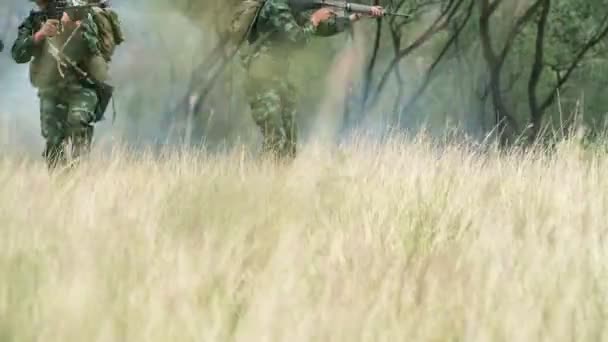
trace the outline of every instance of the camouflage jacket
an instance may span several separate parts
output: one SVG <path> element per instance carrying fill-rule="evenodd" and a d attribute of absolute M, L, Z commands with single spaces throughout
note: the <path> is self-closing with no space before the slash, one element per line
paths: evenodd
<path fill-rule="evenodd" d="M 40 89 L 64 87 L 81 83 L 76 72 L 67 68 L 59 68 L 57 62 L 49 52 L 47 44 L 51 43 L 80 66 L 84 66 L 91 57 L 99 54 L 97 35 L 97 26 L 91 17 L 82 21 L 78 29 L 74 31 L 65 31 L 51 39 L 46 39 L 38 44 L 34 42 L 33 36 L 41 27 L 43 23 L 43 17 L 32 11 L 29 16 L 20 24 L 17 37 L 11 49 L 12 59 L 19 64 L 30 63 L 30 80 L 33 86 Z"/>
<path fill-rule="evenodd" d="M 311 40 L 313 36 L 331 36 L 348 29 L 350 22 L 346 17 L 334 17 L 315 28 L 310 22 L 310 17 L 314 11 L 309 11 L 298 13 L 294 12 L 289 6 L 286 0 L 266 0 L 264 5 L 259 14 L 254 30 L 257 40 L 242 54 L 242 58 L 246 65 L 253 59 L 260 55 L 264 55 L 271 54 L 277 56 L 287 56 L 293 49 L 304 46 Z"/>

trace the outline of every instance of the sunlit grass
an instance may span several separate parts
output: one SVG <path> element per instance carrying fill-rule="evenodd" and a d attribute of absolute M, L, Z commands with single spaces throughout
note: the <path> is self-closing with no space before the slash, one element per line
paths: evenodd
<path fill-rule="evenodd" d="M 582 151 L 574 144 L 564 143 L 553 153 L 481 153 L 459 146 L 435 148 L 424 140 L 413 142 L 396 140 L 380 145 L 363 140 L 341 148 L 308 146 L 292 164 L 279 165 L 256 160 L 237 149 L 224 155 L 193 151 L 176 151 L 160 157 L 117 150 L 112 156 L 95 155 L 74 171 L 49 177 L 43 163 L 6 157 L 0 160 L 0 341 L 498 341 L 598 341 L 607 339 L 608 252 L 606 238 L 608 222 L 608 163 L 602 154 Z"/>

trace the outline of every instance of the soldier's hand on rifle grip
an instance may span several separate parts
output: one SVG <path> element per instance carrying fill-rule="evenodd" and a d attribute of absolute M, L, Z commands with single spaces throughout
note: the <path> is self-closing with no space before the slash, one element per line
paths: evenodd
<path fill-rule="evenodd" d="M 48 37 L 53 37 L 58 34 L 59 26 L 59 21 L 54 19 L 49 19 L 44 23 L 39 31 L 34 34 L 34 40 L 35 42 L 39 42 L 43 40 Z"/>
<path fill-rule="evenodd" d="M 370 16 L 377 18 L 385 16 L 384 15 L 385 11 L 383 7 L 381 6 L 372 6 L 370 10 Z"/>
<path fill-rule="evenodd" d="M 310 19 L 314 27 L 316 27 L 322 22 L 329 20 L 332 16 L 336 16 L 335 12 L 329 8 L 321 8 L 313 13 Z"/>

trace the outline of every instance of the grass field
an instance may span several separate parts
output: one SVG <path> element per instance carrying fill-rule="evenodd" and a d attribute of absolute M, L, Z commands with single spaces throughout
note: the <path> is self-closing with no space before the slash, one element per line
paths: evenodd
<path fill-rule="evenodd" d="M 361 140 L 355 144 L 331 150 L 310 145 L 292 165 L 278 165 L 254 160 L 236 150 L 222 156 L 193 151 L 174 152 L 162 157 L 118 151 L 112 156 L 96 156 L 71 173 L 49 177 L 42 162 L 5 157 L 0 160 L 0 341 L 527 341 L 608 341 L 608 158 L 600 152 L 583 151 L 572 143 L 563 143 L 551 154 L 475 152 L 460 146 L 437 149 L 424 140 L 408 143 L 397 140 L 380 145 Z"/>

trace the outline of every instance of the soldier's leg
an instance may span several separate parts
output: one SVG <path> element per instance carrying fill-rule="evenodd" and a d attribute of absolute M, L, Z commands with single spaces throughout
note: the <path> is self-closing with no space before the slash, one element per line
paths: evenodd
<path fill-rule="evenodd" d="M 285 132 L 284 132 L 281 118 L 282 106 L 280 92 L 274 84 L 268 84 L 262 85 L 260 84 L 258 88 L 251 91 L 248 96 L 254 122 L 259 127 L 263 137 L 263 142 L 262 149 L 264 153 L 271 153 L 276 154 L 280 152 L 285 139 Z"/>
<path fill-rule="evenodd" d="M 66 118 L 67 108 L 66 104 L 61 102 L 55 95 L 40 94 L 40 112 L 41 134 L 45 141 L 45 148 L 42 154 L 46 162 L 49 169 L 53 169 L 64 164 L 66 160 L 65 156 L 64 143 L 66 136 Z"/>
<path fill-rule="evenodd" d="M 282 119 L 283 129 L 285 132 L 285 142 L 282 151 L 282 155 L 286 157 L 294 158 L 297 152 L 298 130 L 296 119 L 296 92 L 295 87 L 289 83 L 285 83 L 282 88 L 281 101 L 282 99 Z"/>
<path fill-rule="evenodd" d="M 94 132 L 93 123 L 95 118 L 94 114 L 98 99 L 94 90 L 86 88 L 81 88 L 70 93 L 69 100 L 69 107 L 66 119 L 69 137 L 72 144 L 72 155 L 76 160 L 90 152 L 91 145 Z"/>

